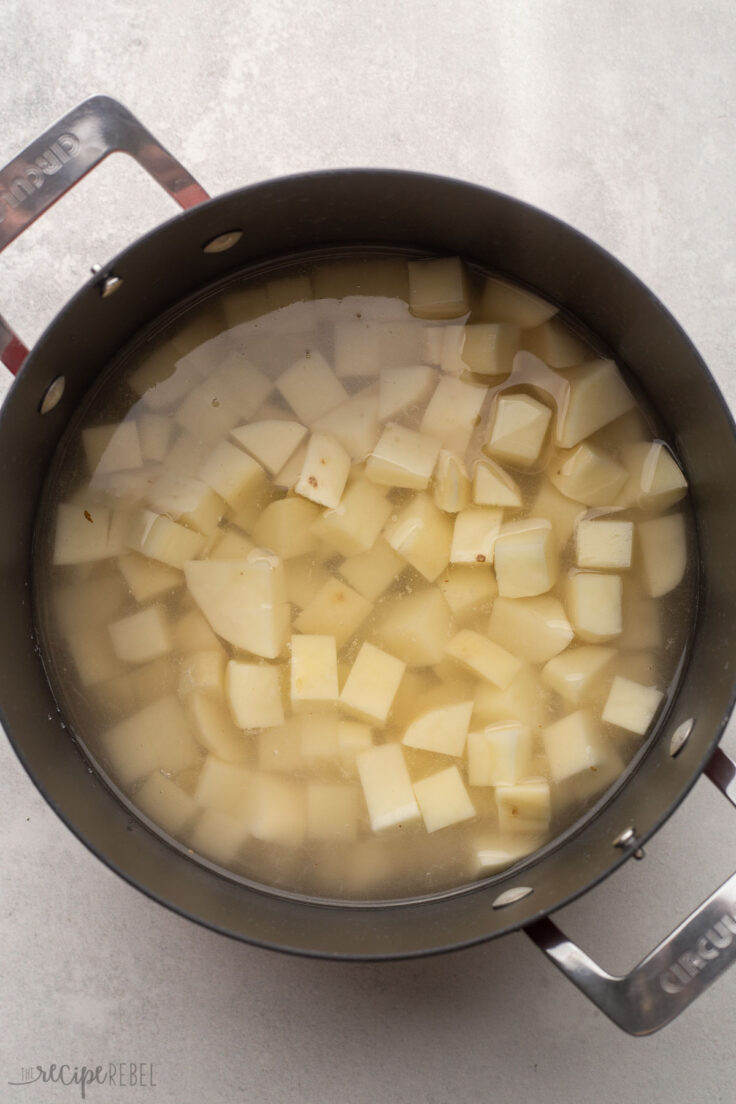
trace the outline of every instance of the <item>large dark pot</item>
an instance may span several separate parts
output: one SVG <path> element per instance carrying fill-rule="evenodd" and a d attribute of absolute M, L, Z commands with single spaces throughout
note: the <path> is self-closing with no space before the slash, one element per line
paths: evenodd
<path fill-rule="evenodd" d="M 159 902 L 213 929 L 262 946 L 329 958 L 377 959 L 422 955 L 457 948 L 523 928 L 609 1016 L 631 1033 L 647 1034 L 672 1019 L 736 957 L 736 875 L 628 976 L 611 979 L 562 935 L 547 915 L 599 883 L 661 827 L 704 770 L 736 803 L 736 768 L 716 746 L 733 705 L 736 670 L 736 595 L 731 568 L 736 536 L 733 479 L 736 468 L 736 435 L 728 409 L 708 370 L 678 325 L 646 287 L 601 248 L 554 218 L 504 195 L 450 179 L 399 171 L 341 170 L 289 177 L 251 186 L 213 200 L 123 107 L 106 97 L 95 97 L 71 112 L 0 173 L 0 249 L 113 149 L 129 152 L 188 210 L 134 243 L 83 287 L 29 353 L 0 319 L 0 354 L 12 371 L 22 367 L 0 414 L 0 584 L 3 615 L 0 633 L 0 704 L 6 732 L 33 781 L 71 830 L 112 869 Z M 138 823 L 89 765 L 59 716 L 36 643 L 31 595 L 33 534 L 37 505 L 52 456 L 71 416 L 104 366 L 134 335 L 182 299 L 248 265 L 315 249 L 373 245 L 460 255 L 527 285 L 583 321 L 638 380 L 668 429 L 691 486 L 700 555 L 699 602 L 690 658 L 676 695 L 643 754 L 612 797 L 574 832 L 529 861 L 470 889 L 426 901 L 384 906 L 327 906 L 251 889 L 192 860 Z"/>

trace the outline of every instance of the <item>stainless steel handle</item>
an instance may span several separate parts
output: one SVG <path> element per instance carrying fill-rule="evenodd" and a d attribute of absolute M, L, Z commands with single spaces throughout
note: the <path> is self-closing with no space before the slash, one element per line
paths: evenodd
<path fill-rule="evenodd" d="M 620 977 L 609 974 L 566 936 L 548 916 L 526 928 L 527 934 L 561 971 L 603 1012 L 624 1031 L 639 1036 L 651 1034 L 674 1019 L 718 978 L 736 959 L 736 878 L 736 873 L 726 881 L 628 974 Z M 736 763 L 718 747 L 704 772 L 732 803 L 736 806 Z"/>
<path fill-rule="evenodd" d="M 0 171 L 0 252 L 64 194 L 112 152 L 123 152 L 134 158 L 182 208 L 187 209 L 209 198 L 208 194 L 184 168 L 123 105 L 108 96 L 95 96 L 85 101 L 61 118 Z M 15 375 L 29 351 L 6 322 L 0 316 L 0 359 Z"/>

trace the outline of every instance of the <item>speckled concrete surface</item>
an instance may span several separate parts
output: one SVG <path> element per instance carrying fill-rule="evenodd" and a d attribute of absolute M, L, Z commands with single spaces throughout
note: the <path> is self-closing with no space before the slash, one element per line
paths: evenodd
<path fill-rule="evenodd" d="M 482 182 L 543 206 L 601 242 L 650 284 L 693 336 L 729 399 L 735 402 L 736 238 L 734 111 L 736 100 L 736 12 L 731 3 L 633 0 L 458 0 L 453 4 L 294 0 L 225 4 L 222 0 L 40 4 L 6 0 L 2 6 L 0 89 L 0 165 L 77 101 L 102 90 L 124 101 L 214 193 L 283 172 L 328 166 L 367 164 L 425 169 Z M 116 879 L 84 850 L 45 806 L 5 743 L 0 744 L 0 945 L 4 975 L 0 1000 L 0 1101 L 78 1100 L 79 1089 L 48 1085 L 11 1086 L 29 1065 L 152 1062 L 155 1088 L 89 1088 L 90 1101 L 218 1102 L 458 1104 L 474 1101 L 724 1102 L 733 1100 L 736 972 L 726 977 L 674 1025 L 649 1041 L 623 1037 L 562 980 L 522 935 L 442 959 L 400 965 L 338 966 L 290 959 L 231 943 L 165 912 Z M 561 916 L 569 931 L 613 969 L 632 965 L 681 916 L 732 870 L 736 856 L 736 817 L 703 781 L 636 864 L 632 863 Z M 97 261 L 103 262 L 136 235 L 174 212 L 136 167 L 115 157 L 0 258 L 0 310 L 30 342 Z"/>

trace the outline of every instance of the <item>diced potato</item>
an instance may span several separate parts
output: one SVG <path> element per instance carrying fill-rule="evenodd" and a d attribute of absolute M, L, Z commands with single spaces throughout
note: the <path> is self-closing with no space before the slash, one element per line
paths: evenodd
<path fill-rule="evenodd" d="M 341 319 L 334 324 L 334 356 L 335 372 L 339 378 L 370 377 L 377 376 L 382 366 L 381 349 L 381 327 L 371 319 Z"/>
<path fill-rule="evenodd" d="M 652 686 L 657 680 L 659 666 L 656 654 L 650 651 L 626 652 L 628 653 L 619 652 L 614 665 L 614 674 L 646 686 Z M 609 685 L 606 689 L 610 689 Z"/>
<path fill-rule="evenodd" d="M 609 519 L 579 520 L 576 530 L 577 565 L 582 568 L 617 570 L 627 570 L 631 565 L 632 546 L 634 526 L 632 522 Z"/>
<path fill-rule="evenodd" d="M 307 556 L 291 559 L 284 564 L 286 592 L 290 603 L 302 609 L 308 606 L 330 578 L 329 572 L 320 565 L 314 562 L 311 554 Z"/>
<path fill-rule="evenodd" d="M 283 561 L 307 554 L 315 550 L 318 540 L 311 528 L 321 513 L 318 506 L 301 498 L 294 497 L 276 500 L 268 505 L 263 511 L 252 529 L 253 536 L 258 545 L 273 550 Z"/>
<path fill-rule="evenodd" d="M 257 735 L 257 761 L 260 770 L 290 773 L 304 768 L 301 745 L 302 718 L 294 716 L 287 719 L 282 726 L 261 730 Z"/>
<path fill-rule="evenodd" d="M 399 730 L 405 729 L 415 718 L 417 710 L 417 702 L 421 701 L 424 707 L 426 700 L 425 695 L 430 694 L 438 688 L 439 684 L 433 674 L 426 669 L 422 670 L 408 668 L 402 679 L 391 710 L 391 723 Z M 454 700 L 460 700 L 462 693 L 445 698 L 441 701 Z M 463 693 L 467 691 L 467 686 L 462 686 Z"/>
<path fill-rule="evenodd" d="M 585 645 L 567 649 L 547 662 L 542 671 L 542 681 L 572 705 L 577 705 L 587 697 L 597 687 L 602 673 L 612 662 L 617 654 L 616 649 L 598 645 Z"/>
<path fill-rule="evenodd" d="M 117 565 L 133 597 L 137 602 L 142 603 L 178 588 L 184 583 L 183 573 L 179 570 L 149 559 L 136 553 L 128 553 L 118 559 Z"/>
<path fill-rule="evenodd" d="M 533 598 L 513 599 L 499 597 L 494 601 L 488 627 L 489 636 L 503 647 L 513 650 L 515 655 L 534 663 L 544 663 L 567 647 L 573 638 L 574 632 L 561 603 L 549 594 Z"/>
<path fill-rule="evenodd" d="M 339 720 L 337 729 L 338 741 L 338 756 L 343 773 L 350 777 L 357 777 L 357 770 L 356 759 L 361 752 L 373 746 L 373 735 L 369 726 L 360 722 L 349 720 Z"/>
<path fill-rule="evenodd" d="M 202 464 L 211 450 L 212 444 L 211 439 L 203 440 L 188 432 L 180 432 L 162 460 L 162 467 L 180 477 L 196 477 Z"/>
<path fill-rule="evenodd" d="M 485 566 L 474 566 L 452 565 L 437 579 L 437 584 L 452 612 L 456 620 L 461 623 L 471 619 L 484 612 L 489 612 L 492 600 L 497 595 L 498 590 L 493 570 Z"/>
<path fill-rule="evenodd" d="M 247 359 L 241 351 L 231 346 L 222 363 L 214 372 L 209 372 L 201 384 L 187 395 L 176 414 L 176 420 L 193 435 L 210 440 L 225 436 L 238 422 L 250 419 L 270 395 L 273 385 L 270 379 Z"/>
<path fill-rule="evenodd" d="M 428 587 L 399 597 L 381 607 L 378 620 L 372 630 L 371 637 L 377 644 L 410 666 L 431 666 L 442 661 L 445 647 L 453 631 L 452 614 L 440 590 L 435 587 Z"/>
<path fill-rule="evenodd" d="M 556 369 L 569 367 L 580 364 L 585 358 L 588 348 L 583 340 L 555 318 L 525 331 L 522 343 L 523 348 L 538 357 L 548 366 Z"/>
<path fill-rule="evenodd" d="M 255 546 L 252 540 L 234 529 L 225 529 L 216 539 L 208 551 L 208 558 L 216 560 L 245 559 Z"/>
<path fill-rule="evenodd" d="M 296 493 L 321 505 L 335 509 L 339 504 L 350 470 L 350 457 L 343 447 L 334 438 L 322 433 L 315 433 L 310 438 L 300 475 L 295 485 Z"/>
<path fill-rule="evenodd" d="M 528 780 L 513 786 L 498 786 L 495 791 L 498 814 L 499 827 L 502 832 L 540 834 L 548 829 L 551 816 L 551 798 L 549 785 L 545 780 Z"/>
<path fill-rule="evenodd" d="M 287 490 L 291 490 L 294 486 L 301 473 L 306 455 L 307 447 L 306 443 L 302 443 L 297 449 L 289 461 L 274 478 L 274 483 L 275 487 Z"/>
<path fill-rule="evenodd" d="M 538 461 L 545 441 L 552 414 L 552 409 L 526 393 L 500 394 L 494 405 L 484 451 L 493 458 L 523 468 L 531 467 Z"/>
<path fill-rule="evenodd" d="M 217 634 L 236 646 L 268 659 L 274 659 L 282 653 L 285 645 L 291 609 L 287 600 L 283 565 L 279 559 L 255 548 L 245 560 L 209 561 L 188 561 L 184 566 L 187 583 L 193 598 Z"/>
<path fill-rule="evenodd" d="M 114 726 L 101 736 L 102 745 L 116 781 L 125 786 L 140 780 L 157 769 L 172 773 L 194 766 L 199 758 L 198 746 L 192 735 L 184 712 L 176 697 L 167 695 Z"/>
<path fill-rule="evenodd" d="M 547 519 L 529 518 L 522 521 L 505 524 L 496 539 L 494 553 L 494 566 L 499 595 L 509 598 L 533 597 L 549 591 L 556 581 L 558 572 L 558 553 L 551 525 Z"/>
<path fill-rule="evenodd" d="M 281 725 L 284 721 L 284 713 L 281 694 L 282 678 L 282 668 L 277 665 L 247 663 L 236 660 L 229 660 L 226 670 L 226 693 L 231 713 L 237 725 L 242 729 L 265 728 Z"/>
<path fill-rule="evenodd" d="M 519 508 L 522 504 L 521 492 L 517 484 L 503 468 L 489 459 L 476 461 L 473 467 L 472 499 L 475 504 L 485 506 Z"/>
<path fill-rule="evenodd" d="M 338 648 L 342 647 L 354 634 L 371 611 L 373 605 L 350 587 L 336 579 L 331 577 L 295 620 L 293 625 L 300 633 L 331 636 L 335 638 Z"/>
<path fill-rule="evenodd" d="M 333 547 L 343 556 L 350 556 L 368 552 L 375 545 L 380 533 L 392 510 L 391 502 L 387 500 L 384 489 L 365 479 L 359 479 L 347 486 L 340 502 L 335 508 L 324 512 L 312 526 L 313 534 Z"/>
<path fill-rule="evenodd" d="M 420 431 L 427 436 L 436 438 L 446 448 L 463 454 L 468 444 L 474 428 L 479 422 L 482 407 L 487 394 L 487 388 L 483 384 L 461 380 L 450 376 L 446 376 L 441 379 L 428 404 L 420 424 Z"/>
<path fill-rule="evenodd" d="M 470 481 L 464 464 L 461 458 L 451 451 L 443 449 L 438 454 L 433 492 L 434 503 L 442 510 L 449 513 L 457 513 L 470 505 Z"/>
<path fill-rule="evenodd" d="M 458 662 L 467 670 L 503 689 L 509 685 L 522 666 L 521 661 L 501 646 L 479 633 L 464 628 L 455 635 L 445 648 L 445 654 Z"/>
<path fill-rule="evenodd" d="M 662 646 L 662 632 L 658 602 L 633 587 L 628 580 L 623 597 L 623 631 L 616 643 L 621 650 L 656 649 Z"/>
<path fill-rule="evenodd" d="M 611 422 L 635 406 L 635 399 L 624 382 L 613 360 L 598 359 L 567 369 L 562 373 L 569 384 L 569 396 L 558 417 L 556 436 L 557 444 L 563 448 L 571 448 L 603 426 Z"/>
<path fill-rule="evenodd" d="M 624 464 L 629 474 L 628 480 L 624 487 L 618 500 L 619 504 L 635 506 L 645 510 L 664 511 L 677 502 L 687 493 L 687 482 L 675 459 L 663 442 L 638 442 L 624 449 Z"/>
<path fill-rule="evenodd" d="M 501 508 L 473 506 L 460 511 L 455 517 L 449 561 L 453 564 L 491 564 L 494 559 L 494 546 L 502 527 L 503 512 Z"/>
<path fill-rule="evenodd" d="M 647 594 L 654 598 L 661 597 L 676 588 L 681 582 L 684 576 L 687 564 L 687 544 L 684 520 L 682 514 L 673 514 L 642 522 L 637 526 L 643 580 Z"/>
<path fill-rule="evenodd" d="M 545 840 L 544 834 L 540 834 L 538 840 L 531 836 L 510 839 L 502 835 L 494 836 L 486 832 L 479 840 L 475 849 L 476 870 L 479 877 L 491 875 L 505 870 L 536 850 L 544 844 Z"/>
<path fill-rule="evenodd" d="M 413 499 L 396 517 L 387 524 L 384 534 L 389 545 L 429 581 L 433 582 L 448 565 L 452 535 L 452 522 L 443 512 L 439 510 L 425 493 L 420 492 Z"/>
<path fill-rule="evenodd" d="M 339 442 L 353 460 L 361 462 L 370 454 L 379 438 L 381 430 L 378 415 L 378 397 L 375 388 L 369 388 L 353 395 L 346 401 L 312 423 L 313 431 L 327 434 Z"/>
<path fill-rule="evenodd" d="M 292 709 L 297 712 L 307 711 L 317 705 L 330 705 L 336 702 L 339 694 L 338 687 L 336 644 L 334 636 L 304 635 L 291 635 L 291 701 Z"/>
<path fill-rule="evenodd" d="M 374 603 L 388 588 L 395 579 L 402 573 L 406 566 L 405 560 L 389 546 L 381 536 L 368 551 L 359 553 L 344 560 L 339 568 L 340 574 L 359 594 Z M 350 490 L 344 497 L 342 506 L 346 503 Z"/>
<path fill-rule="evenodd" d="M 251 785 L 251 803 L 250 814 L 252 836 L 260 840 L 295 847 L 302 843 L 306 832 L 306 804 L 304 786 L 273 774 L 257 772 L 253 777 Z"/>
<path fill-rule="evenodd" d="M 167 409 L 179 402 L 201 378 L 202 373 L 201 366 L 197 363 L 187 361 L 185 357 L 175 363 L 175 354 L 168 343 L 152 351 L 148 356 L 126 379 L 128 384 L 150 410 L 158 411 Z"/>
<path fill-rule="evenodd" d="M 517 784 L 531 773 L 532 749 L 532 737 L 530 728 L 523 724 L 509 721 L 488 725 L 481 730 L 469 733 L 467 741 L 468 780 L 470 786 L 492 786 Z"/>
<path fill-rule="evenodd" d="M 346 710 L 360 719 L 382 725 L 386 722 L 406 666 L 402 661 L 367 642 L 363 642 L 340 696 L 340 702 Z"/>
<path fill-rule="evenodd" d="M 108 509 L 97 507 L 86 510 L 82 504 L 72 504 L 60 503 L 57 509 L 56 530 L 53 557 L 54 566 L 89 563 L 105 559 L 114 554 L 109 540 L 111 515 Z"/>
<path fill-rule="evenodd" d="M 557 308 L 539 297 L 531 293 L 492 277 L 488 277 L 485 283 L 481 299 L 480 309 L 482 316 L 494 322 L 504 322 L 513 324 L 523 329 L 528 329 L 540 325 L 556 313 Z"/>
<path fill-rule="evenodd" d="M 543 730 L 542 739 L 552 780 L 557 783 L 563 782 L 590 771 L 595 771 L 605 766 L 606 752 L 603 737 L 591 712 L 587 710 L 579 710 L 564 717 Z"/>
<path fill-rule="evenodd" d="M 453 257 L 424 261 L 408 262 L 409 282 L 409 306 L 412 314 L 417 317 L 430 319 L 455 318 L 467 313 L 469 309 L 464 268 L 459 258 Z"/>
<path fill-rule="evenodd" d="M 199 478 L 211 488 L 234 509 L 256 497 L 265 485 L 266 476 L 263 468 L 249 455 L 229 441 L 221 441 L 214 449 L 203 463 L 199 471 Z"/>
<path fill-rule="evenodd" d="M 366 475 L 369 480 L 380 485 L 422 490 L 427 487 L 435 467 L 440 446 L 437 440 L 395 423 L 388 423 L 368 460 L 366 467 Z"/>
<path fill-rule="evenodd" d="M 301 716 L 299 739 L 300 747 L 300 754 L 303 762 L 311 767 L 329 765 L 334 764 L 339 749 L 338 734 L 339 715 L 331 710 L 319 713 L 309 712 Z"/>
<path fill-rule="evenodd" d="M 114 576 L 107 576 L 102 578 L 85 580 L 56 588 L 53 592 L 52 604 L 57 623 L 62 634 L 67 635 L 88 628 L 106 624 L 117 616 L 128 598 L 128 592 L 124 581 Z"/>
<path fill-rule="evenodd" d="M 463 782 L 457 766 L 453 765 L 413 784 L 414 790 L 421 812 L 425 827 L 428 833 L 471 819 L 476 815 L 476 810 Z"/>
<path fill-rule="evenodd" d="M 192 652 L 182 657 L 179 678 L 179 692 L 181 697 L 186 697 L 190 692 L 198 691 L 220 695 L 224 692 L 225 652 L 221 649 L 207 649 Z"/>
<path fill-rule="evenodd" d="M 421 712 L 406 729 L 402 741 L 404 745 L 432 752 L 459 757 L 463 755 L 473 707 L 473 700 L 453 702 Z"/>
<path fill-rule="evenodd" d="M 167 617 L 159 606 L 151 606 L 109 624 L 109 631 L 113 649 L 118 658 L 127 663 L 142 663 L 166 654 L 171 651 L 172 643 Z"/>
<path fill-rule="evenodd" d="M 567 607 L 571 622 L 577 636 L 586 641 L 593 642 L 605 641 L 622 634 L 622 581 L 620 576 L 580 571 L 570 575 L 567 581 Z"/>
<path fill-rule="evenodd" d="M 107 626 L 96 626 L 92 625 L 68 634 L 67 641 L 79 679 L 83 686 L 91 686 L 105 682 L 121 674 L 124 669 L 113 648 Z"/>
<path fill-rule="evenodd" d="M 193 652 L 212 650 L 223 650 L 219 639 L 198 609 L 193 609 L 174 622 L 171 627 L 172 644 L 175 651 L 186 654 Z"/>
<path fill-rule="evenodd" d="M 215 808 L 205 808 L 200 815 L 189 837 L 189 845 L 193 851 L 223 866 L 227 866 L 232 863 L 250 835 L 248 819 L 244 816 L 236 817 Z"/>
<path fill-rule="evenodd" d="M 243 820 L 249 801 L 252 773 L 251 769 L 241 764 L 227 763 L 210 753 L 206 758 L 199 774 L 193 797 L 198 805 L 214 810 L 218 810 Z"/>
<path fill-rule="evenodd" d="M 526 663 L 506 689 L 502 690 L 485 681 L 476 686 L 472 726 L 484 726 L 499 722 L 521 723 L 538 733 L 549 714 L 548 694 L 541 682 L 535 668 Z"/>
<path fill-rule="evenodd" d="M 436 372 L 430 367 L 419 365 L 382 369 L 379 378 L 378 417 L 382 422 L 390 419 L 410 408 L 423 403 L 429 399 L 436 382 Z"/>
<path fill-rule="evenodd" d="M 581 504 L 572 500 L 562 493 L 551 483 L 547 479 L 543 479 L 536 497 L 531 505 L 530 514 L 535 517 L 545 517 L 550 520 L 556 535 L 559 548 L 564 548 L 574 531 L 577 521 L 585 512 Z"/>
<path fill-rule="evenodd" d="M 149 775 L 135 793 L 134 797 L 136 805 L 159 828 L 175 836 L 180 835 L 194 819 L 198 811 L 196 802 L 187 792 L 160 771 L 156 770 Z"/>
<path fill-rule="evenodd" d="M 323 356 L 315 351 L 308 356 L 297 361 L 280 376 L 276 382 L 278 390 L 301 422 L 308 426 L 348 398 L 347 393 Z"/>
<path fill-rule="evenodd" d="M 205 546 L 206 537 L 173 521 L 166 516 L 146 510 L 132 520 L 127 533 L 127 546 L 145 556 L 178 569 L 183 568 L 185 562 L 199 555 Z"/>
<path fill-rule="evenodd" d="M 400 744 L 389 743 L 370 748 L 357 756 L 356 762 L 370 820 L 372 831 L 377 832 L 394 827 L 399 827 L 420 819 L 420 812 Z"/>
<path fill-rule="evenodd" d="M 505 375 L 511 372 L 514 355 L 519 350 L 520 335 L 519 326 L 506 323 L 475 323 L 464 326 L 461 356 L 463 364 L 474 373 L 490 377 Z"/>
<path fill-rule="evenodd" d="M 244 449 L 266 470 L 272 474 L 276 474 L 283 469 L 306 435 L 307 429 L 296 421 L 267 419 L 234 428 L 230 435 L 232 441 Z"/>
<path fill-rule="evenodd" d="M 641 736 L 646 733 L 664 697 L 662 693 L 653 686 L 645 686 L 617 675 L 613 681 L 602 715 L 603 721 Z"/>
<path fill-rule="evenodd" d="M 204 481 L 179 477 L 171 473 L 165 473 L 152 487 L 147 497 L 149 506 L 157 513 L 166 515 L 205 535 L 209 535 L 214 531 L 226 510 L 225 502 Z"/>
<path fill-rule="evenodd" d="M 594 446 L 584 443 L 569 454 L 560 456 L 550 470 L 550 479 L 557 489 L 567 497 L 590 506 L 600 506 L 609 505 L 615 502 L 627 478 L 626 469 L 610 456 Z"/>
<path fill-rule="evenodd" d="M 306 790 L 306 810 L 307 836 L 312 839 L 346 842 L 356 839 L 358 830 L 358 817 L 359 813 L 358 790 L 353 786 L 336 783 L 308 782 Z"/>
<path fill-rule="evenodd" d="M 177 673 L 168 656 L 164 656 L 137 666 L 130 671 L 128 677 L 133 696 L 133 707 L 146 705 L 151 703 L 163 696 L 177 690 Z"/>
<path fill-rule="evenodd" d="M 129 420 L 118 423 L 86 428 L 82 430 L 82 442 L 90 472 L 96 475 L 142 467 L 143 461 L 137 425 L 135 421 Z"/>
<path fill-rule="evenodd" d="M 223 699 L 217 695 L 196 690 L 187 697 L 186 706 L 195 736 L 200 744 L 209 752 L 226 762 L 244 762 L 248 759 L 249 744 L 244 734 L 234 724 Z"/>

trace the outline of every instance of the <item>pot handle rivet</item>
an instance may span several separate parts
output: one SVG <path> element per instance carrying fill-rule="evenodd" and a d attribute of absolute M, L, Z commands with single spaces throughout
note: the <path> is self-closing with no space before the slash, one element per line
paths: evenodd
<path fill-rule="evenodd" d="M 679 725 L 672 734 L 670 741 L 669 753 L 672 758 L 676 757 L 685 745 L 691 734 L 695 722 L 694 718 L 690 718 Z"/>
<path fill-rule="evenodd" d="M 492 904 L 492 909 L 501 909 L 517 902 L 529 896 L 533 891 L 533 887 L 523 886 L 517 886 L 503 892 L 496 897 Z"/>
<path fill-rule="evenodd" d="M 242 230 L 233 230 L 221 234 L 207 241 L 202 247 L 203 252 L 211 254 L 227 251 L 239 242 L 243 235 Z"/>
<path fill-rule="evenodd" d="M 98 283 L 100 294 L 103 299 L 108 298 L 117 292 L 124 283 L 123 279 L 111 273 Z"/>
<path fill-rule="evenodd" d="M 47 388 L 39 405 L 39 412 L 43 415 L 48 413 L 56 407 L 61 399 L 65 389 L 65 378 L 63 375 L 55 378 Z"/>

